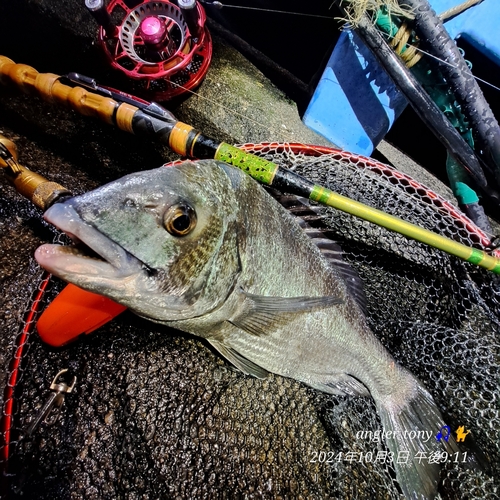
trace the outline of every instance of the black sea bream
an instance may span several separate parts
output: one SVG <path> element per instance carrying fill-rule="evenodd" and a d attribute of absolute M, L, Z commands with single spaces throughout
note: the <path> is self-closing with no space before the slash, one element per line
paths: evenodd
<path fill-rule="evenodd" d="M 293 217 L 256 182 L 241 171 L 220 162 L 208 161 L 190 162 L 129 175 L 91 192 L 55 205 L 46 212 L 45 218 L 102 258 L 86 255 L 81 245 L 74 247 L 43 245 L 36 252 L 37 261 L 54 275 L 85 289 L 110 297 L 145 318 L 203 337 L 227 359 L 246 374 L 263 377 L 269 372 L 293 378 L 327 393 L 371 396 L 375 401 L 383 426 L 388 448 L 393 453 L 398 482 L 407 498 L 431 498 L 435 495 L 440 465 L 416 458 L 418 451 L 430 453 L 440 447 L 434 437 L 445 424 L 430 394 L 412 374 L 397 364 L 367 326 L 358 283 L 334 257 L 326 258 Z M 450 453 L 458 451 L 451 437 L 446 445 Z M 407 456 L 406 462 L 397 463 L 397 456 Z M 432 434 L 432 439 L 420 438 Z"/>

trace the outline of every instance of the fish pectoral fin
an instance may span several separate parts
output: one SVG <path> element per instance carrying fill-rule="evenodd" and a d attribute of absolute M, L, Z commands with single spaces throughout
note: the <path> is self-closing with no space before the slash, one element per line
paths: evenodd
<path fill-rule="evenodd" d="M 251 334 L 259 336 L 265 335 L 278 325 L 285 324 L 290 318 L 290 314 L 308 312 L 313 310 L 331 307 L 335 305 L 342 304 L 343 300 L 333 296 L 311 297 L 306 296 L 292 297 L 282 297 L 254 295 L 241 290 L 240 293 L 245 297 L 242 302 L 242 306 L 235 315 L 228 320 L 231 323 L 237 327 Z"/>
<path fill-rule="evenodd" d="M 338 377 L 323 384 L 315 384 L 314 387 L 324 392 L 331 393 L 337 395 L 362 396 L 369 396 L 370 394 L 366 386 L 357 379 L 345 373 L 343 374 L 339 374 Z"/>
<path fill-rule="evenodd" d="M 225 358 L 237 368 L 244 373 L 262 379 L 268 376 L 269 372 L 246 358 L 233 349 L 216 340 L 212 340 L 208 339 L 209 343 Z"/>

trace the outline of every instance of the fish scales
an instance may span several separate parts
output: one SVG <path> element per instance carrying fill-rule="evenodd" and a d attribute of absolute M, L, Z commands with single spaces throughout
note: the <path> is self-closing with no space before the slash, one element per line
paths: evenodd
<path fill-rule="evenodd" d="M 105 261 L 92 260 L 78 253 L 46 244 L 37 250 L 36 256 L 41 265 L 62 278 L 84 288 L 106 295 L 126 305 L 141 316 L 205 338 L 225 357 L 244 372 L 262 377 L 271 372 L 298 380 L 323 391 L 335 394 L 372 395 L 384 426 L 390 437 L 385 441 L 392 452 L 436 451 L 437 443 L 411 442 L 402 437 L 406 430 L 437 432 L 445 423 L 427 390 L 407 371 L 398 365 L 369 330 L 363 315 L 334 262 L 326 260 L 292 217 L 254 181 L 241 172 L 220 162 L 205 161 L 196 163 L 190 162 L 127 176 L 93 192 L 54 206 L 46 214 L 47 220 L 80 239 L 102 257 Z M 407 498 L 431 498 L 435 495 L 440 466 L 411 462 L 407 464 L 395 464 L 397 478 Z M 179 274 L 166 289 L 164 283 L 177 269 Z M 448 452 L 458 451 L 451 438 L 446 444 Z"/>

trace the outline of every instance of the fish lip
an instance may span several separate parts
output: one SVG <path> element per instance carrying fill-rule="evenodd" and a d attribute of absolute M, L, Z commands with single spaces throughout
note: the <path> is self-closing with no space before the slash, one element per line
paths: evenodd
<path fill-rule="evenodd" d="M 43 245 L 36 250 L 35 257 L 40 264 L 51 272 L 62 277 L 68 274 L 85 274 L 85 268 L 90 275 L 98 275 L 109 278 L 122 278 L 145 272 L 145 267 L 142 262 L 119 245 L 83 219 L 71 203 L 66 202 L 54 205 L 45 212 L 44 219 L 65 233 L 76 243 L 82 243 L 102 258 L 102 261 L 87 255 L 73 247 L 68 247 L 60 245 Z"/>

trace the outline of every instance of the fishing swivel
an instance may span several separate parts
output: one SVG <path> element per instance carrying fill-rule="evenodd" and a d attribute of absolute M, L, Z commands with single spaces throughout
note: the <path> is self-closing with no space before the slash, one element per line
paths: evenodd
<path fill-rule="evenodd" d="M 20 166 L 17 160 L 17 148 L 15 144 L 11 141 L 2 135 L 0 135 L 0 167 L 6 168 L 8 173 L 13 176 L 17 175 L 22 171 L 22 167 Z"/>
<path fill-rule="evenodd" d="M 0 134 L 0 168 L 4 168 L 8 178 L 18 192 L 27 198 L 44 211 L 56 202 L 71 196 L 70 192 L 58 183 L 51 181 L 19 164 L 16 145 L 11 140 Z"/>
<path fill-rule="evenodd" d="M 41 423 L 48 425 L 54 425 L 60 417 L 61 409 L 65 399 L 66 394 L 71 393 L 76 383 L 76 376 L 73 377 L 70 384 L 60 380 L 61 375 L 67 372 L 69 369 L 63 369 L 55 376 L 50 386 L 52 392 L 26 431 L 26 436 L 31 436 Z"/>

